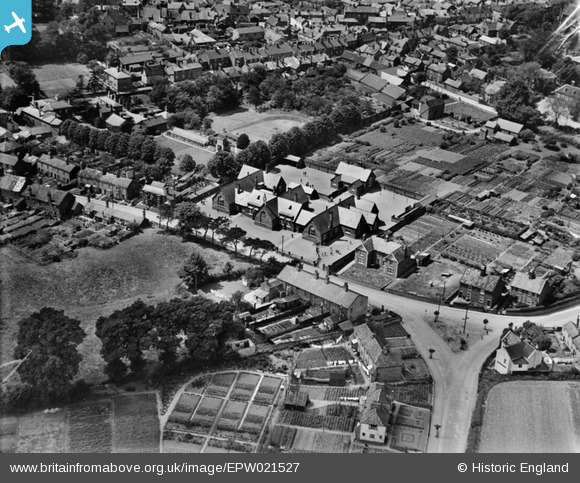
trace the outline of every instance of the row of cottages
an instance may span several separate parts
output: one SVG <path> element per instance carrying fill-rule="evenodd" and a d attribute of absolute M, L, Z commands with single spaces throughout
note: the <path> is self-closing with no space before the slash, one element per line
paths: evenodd
<path fill-rule="evenodd" d="M 518 335 L 511 330 L 507 330 L 500 340 L 500 346 L 497 350 L 495 360 L 494 369 L 501 374 L 511 374 L 515 372 L 525 372 L 536 368 L 542 364 L 544 356 L 542 352 L 538 350 L 526 340 L 522 340 Z"/>
<path fill-rule="evenodd" d="M 578 317 L 576 323 L 570 322 L 566 323 L 562 328 L 562 339 L 566 347 L 570 352 L 573 357 L 580 356 L 580 317 Z"/>
<path fill-rule="evenodd" d="M 0 177 L 0 199 L 6 203 L 10 203 L 19 209 L 40 209 L 56 217 L 67 218 L 72 215 L 79 212 L 81 208 L 74 197 L 71 193 L 47 186 L 34 183 L 26 186 L 27 182 L 26 178 L 9 174 Z"/>
<path fill-rule="evenodd" d="M 388 393 L 384 384 L 372 383 L 369 388 L 360 417 L 360 426 L 358 429 L 358 438 L 360 441 L 379 444 L 385 444 L 387 441 L 387 434 L 389 422 L 393 406 L 393 399 Z"/>
<path fill-rule="evenodd" d="M 295 294 L 313 306 L 319 306 L 332 315 L 336 314 L 341 321 L 348 320 L 354 322 L 365 316 L 369 298 L 351 290 L 346 282 L 342 287 L 330 281 L 329 277 L 320 278 L 318 274 L 311 274 L 304 271 L 299 267 L 286 266 L 277 277 L 283 284 L 287 295 Z"/>
<path fill-rule="evenodd" d="M 140 189 L 140 185 L 136 180 L 109 173 L 104 173 L 98 169 L 86 168 L 78 172 L 78 186 L 88 194 L 104 194 L 118 200 L 130 200 L 138 196 Z"/>
<path fill-rule="evenodd" d="M 63 184 L 67 184 L 76 179 L 80 168 L 79 166 L 69 162 L 68 160 L 63 160 L 59 158 L 53 157 L 50 155 L 45 154 L 41 155 L 36 164 L 38 173 L 42 175 L 53 179 Z"/>
<path fill-rule="evenodd" d="M 398 278 L 406 276 L 415 267 L 415 263 L 407 247 L 395 242 L 387 240 L 378 236 L 374 235 L 365 240 L 355 251 L 355 262 L 358 264 L 368 268 L 377 268 L 385 275 L 390 278 Z"/>
<path fill-rule="evenodd" d="M 485 267 L 480 270 L 471 268 L 467 269 L 461 279 L 458 295 L 460 299 L 472 304 L 489 309 L 495 307 L 502 297 L 509 294 L 516 303 L 531 306 L 542 306 L 551 291 L 551 286 L 548 280 L 544 278 L 536 278 L 533 273 L 517 272 L 510 284 L 506 285 L 502 277 L 495 275 L 487 275 Z"/>
<path fill-rule="evenodd" d="M 344 162 L 340 162 L 335 171 L 335 175 L 330 182 L 332 187 L 336 189 L 345 188 L 350 193 L 356 196 L 360 196 L 372 190 L 376 181 L 376 176 L 373 170 L 354 165 L 348 164 Z"/>

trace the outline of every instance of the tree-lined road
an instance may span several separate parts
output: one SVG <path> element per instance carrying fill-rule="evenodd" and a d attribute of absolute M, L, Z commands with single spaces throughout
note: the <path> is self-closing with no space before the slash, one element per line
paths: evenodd
<path fill-rule="evenodd" d="M 478 375 L 485 360 L 497 347 L 502 330 L 512 321 L 516 327 L 528 320 L 547 326 L 560 326 L 571 320 L 575 320 L 580 311 L 580 307 L 573 307 L 548 315 L 529 317 L 507 316 L 477 312 L 469 312 L 466 329 L 469 345 L 467 350 L 454 353 L 447 344 L 424 320 L 428 317 L 433 317 L 437 305 L 392 294 L 360 285 L 349 280 L 349 287 L 353 290 L 367 296 L 371 305 L 378 307 L 382 306 L 403 316 L 403 323 L 428 365 L 434 381 L 432 424 L 441 424 L 440 437 L 435 439 L 435 430 L 431 430 L 427 452 L 458 453 L 465 451 L 472 413 L 475 406 L 477 394 Z M 463 328 L 465 309 L 442 306 L 439 321 L 451 326 Z M 485 335 L 483 320 L 488 319 L 489 335 Z M 342 285 L 346 280 L 332 276 L 331 280 Z M 304 266 L 304 270 L 313 273 L 315 269 L 309 266 Z M 434 349 L 433 359 L 429 359 L 429 349 Z"/>

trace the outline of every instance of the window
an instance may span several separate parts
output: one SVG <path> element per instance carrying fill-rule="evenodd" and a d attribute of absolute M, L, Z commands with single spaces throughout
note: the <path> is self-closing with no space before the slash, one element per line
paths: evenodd
<path fill-rule="evenodd" d="M 489 298 L 486 303 L 487 308 L 490 308 L 491 306 L 491 301 Z"/>
<path fill-rule="evenodd" d="M 394 272 L 393 268 L 391 267 L 388 268 L 388 273 L 392 275 Z"/>
<path fill-rule="evenodd" d="M 375 439 L 375 434 L 370 434 L 370 438 L 373 439 Z"/>
<path fill-rule="evenodd" d="M 484 302 L 484 298 L 482 294 L 479 298 L 479 303 L 483 303 Z"/>
<path fill-rule="evenodd" d="M 366 437 L 366 433 L 362 432 L 361 435 L 364 437 Z"/>
<path fill-rule="evenodd" d="M 217 200 L 217 204 L 220 206 L 224 206 L 224 200 L 222 196 L 219 196 Z"/>
<path fill-rule="evenodd" d="M 263 210 L 260 214 L 260 222 L 263 223 L 266 221 L 266 214 Z"/>
<path fill-rule="evenodd" d="M 316 231 L 314 226 L 312 224 L 309 228 L 308 233 L 310 236 L 314 236 L 316 235 Z"/>

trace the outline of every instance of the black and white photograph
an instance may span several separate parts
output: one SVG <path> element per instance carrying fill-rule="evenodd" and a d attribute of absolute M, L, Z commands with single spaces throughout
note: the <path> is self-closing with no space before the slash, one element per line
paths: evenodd
<path fill-rule="evenodd" d="M 0 453 L 154 453 L 183 454 L 197 464 L 218 456 L 228 461 L 258 453 L 298 466 L 297 454 L 380 454 L 386 468 L 404 454 L 450 453 L 475 455 L 453 463 L 453 473 L 569 473 L 567 454 L 580 453 L 580 136 L 580 0 L 3 0 L 0 6 L 0 234 Z M 528 456 L 519 466 L 484 466 L 484 454 Z M 307 469 L 278 466 L 275 471 L 306 479 Z M 564 457 L 557 465 L 545 458 L 548 452 Z"/>

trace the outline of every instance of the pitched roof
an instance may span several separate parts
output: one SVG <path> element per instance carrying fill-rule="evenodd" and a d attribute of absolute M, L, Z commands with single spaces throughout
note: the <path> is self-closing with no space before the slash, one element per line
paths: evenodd
<path fill-rule="evenodd" d="M 369 179 L 373 171 L 369 169 L 358 166 L 345 163 L 341 161 L 335 171 L 335 175 L 340 175 L 342 181 L 353 182 L 357 180 L 360 180 L 366 183 Z"/>
<path fill-rule="evenodd" d="M 53 157 L 43 154 L 39 159 L 39 163 L 52 167 L 61 171 L 67 172 L 69 173 L 78 168 L 76 164 L 69 163 L 61 159 Z"/>
<path fill-rule="evenodd" d="M 460 284 L 463 284 L 483 290 L 491 292 L 495 291 L 497 287 L 501 280 L 500 276 L 494 275 L 482 275 L 480 270 L 472 268 L 468 268 L 465 272 L 460 281 Z"/>
<path fill-rule="evenodd" d="M 369 253 L 376 251 L 385 255 L 391 255 L 398 261 L 405 259 L 405 250 L 403 246 L 398 243 L 390 241 L 375 235 L 362 242 L 358 249 L 364 249 Z"/>
<path fill-rule="evenodd" d="M 541 294 L 547 284 L 547 280 L 543 278 L 532 278 L 526 273 L 517 271 L 510 285 L 512 289 L 517 289 L 521 290 L 535 294 Z"/>
<path fill-rule="evenodd" d="M 321 278 L 316 279 L 314 275 L 308 273 L 291 266 L 286 266 L 277 277 L 281 281 L 299 289 L 347 309 L 351 307 L 355 302 L 361 298 L 368 300 L 367 297 L 351 290 L 345 291 L 344 288 L 332 282 L 327 282 Z"/>

